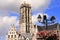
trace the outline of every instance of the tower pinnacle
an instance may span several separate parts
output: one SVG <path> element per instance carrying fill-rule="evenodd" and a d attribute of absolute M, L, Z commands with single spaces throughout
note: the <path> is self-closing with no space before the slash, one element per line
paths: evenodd
<path fill-rule="evenodd" d="M 26 4 L 26 1 L 24 1 L 24 4 Z"/>
<path fill-rule="evenodd" d="M 23 4 L 25 5 L 26 4 L 26 0 L 24 0 Z"/>

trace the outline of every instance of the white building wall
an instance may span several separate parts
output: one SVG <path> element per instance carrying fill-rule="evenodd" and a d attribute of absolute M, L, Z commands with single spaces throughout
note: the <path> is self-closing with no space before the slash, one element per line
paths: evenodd
<path fill-rule="evenodd" d="M 15 29 L 15 28 L 13 24 L 6 35 L 6 40 L 18 40 L 18 35 Z"/>

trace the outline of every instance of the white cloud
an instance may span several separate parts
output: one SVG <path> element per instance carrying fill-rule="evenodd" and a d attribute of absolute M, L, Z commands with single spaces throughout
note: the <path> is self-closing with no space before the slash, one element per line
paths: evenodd
<path fill-rule="evenodd" d="M 18 26 L 18 21 L 16 16 L 10 16 L 12 17 L 6 16 L 2 17 L 0 17 L 0 36 L 6 34 L 6 33 L 8 30 L 11 24 L 15 24 L 13 25 Z"/>
<path fill-rule="evenodd" d="M 42 19 L 41 20 L 42 23 L 43 19 L 43 14 L 47 16 L 47 18 L 50 17 L 46 14 L 42 13 L 38 13 L 32 16 L 32 23 L 35 24 L 38 22 L 38 18 L 37 20 L 38 15 L 41 15 Z"/>
<path fill-rule="evenodd" d="M 11 24 L 15 23 L 15 22 L 17 18 L 17 17 L 14 16 L 10 17 L 5 16 L 5 18 L 4 16 L 2 20 L 4 24 L 5 23 L 13 23 Z"/>
<path fill-rule="evenodd" d="M 23 4 L 24 0 L 0 0 L 0 9 L 6 10 L 10 10 L 15 12 L 19 12 L 20 6 L 22 2 Z M 32 8 L 32 9 L 36 9 L 40 8 L 42 11 L 42 9 L 46 9 L 50 3 L 50 0 L 25 0 L 26 2 L 31 4 Z"/>
<path fill-rule="evenodd" d="M 7 16 L 9 14 L 8 11 L 4 10 L 0 10 L 0 16 Z"/>
<path fill-rule="evenodd" d="M 15 26 L 18 26 L 19 24 L 19 20 L 15 20 L 18 18 L 16 16 L 12 16 L 10 17 L 6 15 L 10 14 L 6 11 L 12 11 L 20 13 L 19 12 L 19 11 L 21 3 L 23 3 L 24 0 L 0 0 L 0 35 L 1 35 L 5 34 L 8 29 L 9 28 L 11 24 L 15 24 Z M 41 8 L 46 9 L 48 6 L 50 2 L 50 0 L 26 0 L 26 2 L 31 4 L 32 8 L 32 9 L 36 9 L 40 8 L 42 10 Z M 37 17 L 39 13 L 37 15 L 33 15 L 32 18 L 32 22 L 35 23 L 37 22 Z M 2 33 L 2 31 L 3 31 L 3 32 Z"/>

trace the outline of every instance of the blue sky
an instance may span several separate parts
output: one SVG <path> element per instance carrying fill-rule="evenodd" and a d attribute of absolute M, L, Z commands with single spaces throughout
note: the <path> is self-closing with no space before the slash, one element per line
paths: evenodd
<path fill-rule="evenodd" d="M 6 27 L 5 27 L 1 24 L 2 22 L 0 21 L 1 23 L 0 23 L 0 40 L 5 40 L 5 34 L 8 30 L 9 27 L 7 27 L 7 26 L 10 26 L 11 23 L 15 24 L 18 23 L 19 20 L 19 12 L 15 12 L 16 10 L 14 9 L 15 11 L 12 11 L 12 9 L 11 10 L 7 10 L 8 12 L 6 12 L 6 16 L 5 13 L 3 13 L 1 14 L 1 12 L 0 13 L 1 15 L 0 16 L 4 19 L 5 18 L 4 24 L 6 24 Z M 47 14 L 50 17 L 50 16 L 55 16 L 56 17 L 56 22 L 60 23 L 60 0 L 51 0 L 50 4 L 48 5 L 48 7 L 46 7 L 46 9 L 43 10 L 43 11 L 40 11 L 40 9 L 41 7 L 38 7 L 38 9 L 32 9 L 32 15 L 34 17 L 33 15 L 35 15 L 36 16 L 37 13 L 44 13 L 44 14 Z M 9 19 L 9 18 L 13 20 L 13 22 L 11 20 L 8 20 L 6 21 L 6 19 Z M 17 25 L 15 25 L 17 29 L 18 28 Z M 4 31 L 4 28 L 6 31 Z M 2 17 L 3 14 L 4 16 Z M 9 21 L 11 21 L 10 23 Z M 7 24 L 6 22 L 8 22 Z M 9 16 L 7 17 L 7 16 Z M 3 11 L 4 12 L 4 11 Z M 1 19 L 0 19 L 1 20 Z M 5 22 L 6 21 L 6 22 Z M 3 31 L 3 32 L 2 31 Z M 2 32 L 2 33 L 1 32 Z"/>
<path fill-rule="evenodd" d="M 56 22 L 60 23 L 60 19 L 59 21 L 60 17 L 60 0 L 51 0 L 51 2 L 47 9 L 42 12 L 45 13 L 49 15 L 50 16 L 55 16 L 56 20 Z M 33 11 L 33 16 L 35 13 L 39 13 L 39 11 Z"/>
<path fill-rule="evenodd" d="M 48 10 L 47 8 L 44 12 L 48 14 L 49 16 L 53 16 L 52 15 L 56 17 L 56 21 L 60 23 L 60 19 L 59 21 L 60 17 L 60 0 L 52 0 L 50 6 L 49 4 Z"/>

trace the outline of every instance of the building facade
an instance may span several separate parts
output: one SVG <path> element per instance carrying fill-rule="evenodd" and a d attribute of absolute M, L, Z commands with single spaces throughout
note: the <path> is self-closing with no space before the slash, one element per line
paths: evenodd
<path fill-rule="evenodd" d="M 6 40 L 18 40 L 18 34 L 17 33 L 14 25 L 11 25 L 10 29 L 9 30 L 7 34 L 6 32 Z"/>

